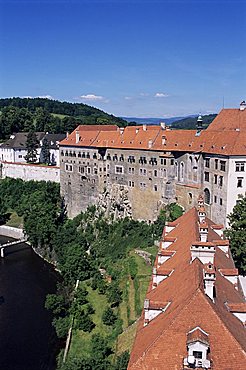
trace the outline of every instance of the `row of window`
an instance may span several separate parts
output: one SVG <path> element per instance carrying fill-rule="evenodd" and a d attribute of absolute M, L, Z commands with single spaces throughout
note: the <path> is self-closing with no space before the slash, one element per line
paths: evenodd
<path fill-rule="evenodd" d="M 215 159 L 214 162 L 214 169 L 218 169 L 220 165 L 220 170 L 222 171 L 226 171 L 226 161 L 222 160 Z M 206 168 L 210 168 L 210 166 L 211 158 L 205 158 L 205 166 Z"/>
<path fill-rule="evenodd" d="M 89 158 L 97 159 L 97 154 L 93 152 L 92 158 L 90 153 L 88 152 L 78 152 L 77 155 L 75 151 L 65 151 L 65 153 L 62 149 L 61 154 L 61 156 L 66 156 L 82 158 L 86 158 L 91 159 Z M 119 155 L 115 154 L 111 156 L 110 154 L 107 154 L 106 158 L 107 160 L 120 161 L 124 161 L 124 158 L 123 154 Z M 152 156 L 149 160 L 149 164 L 156 165 L 157 165 L 157 158 Z M 131 155 L 127 158 L 128 163 L 135 163 L 136 161 L 135 156 Z M 141 156 L 139 159 L 139 163 L 142 164 L 147 164 L 147 161 L 146 157 Z M 160 161 L 161 165 L 165 165 L 168 163 L 167 162 L 166 158 L 161 158 Z M 171 159 L 171 160 L 171 165 L 175 164 L 173 159 Z"/>
<path fill-rule="evenodd" d="M 147 188 L 147 184 L 143 182 L 140 182 L 139 185 L 140 189 L 144 189 L 143 190 Z M 131 187 L 135 187 L 135 182 L 130 180 L 129 182 L 128 180 L 128 186 Z M 156 185 L 154 185 L 153 188 L 154 191 L 158 191 L 158 186 Z"/>
<path fill-rule="evenodd" d="M 216 174 L 214 174 L 214 184 L 218 184 L 219 186 L 223 186 L 223 176 L 219 176 Z M 209 172 L 205 172 L 204 175 L 204 181 L 209 182 L 210 180 L 210 174 Z"/>

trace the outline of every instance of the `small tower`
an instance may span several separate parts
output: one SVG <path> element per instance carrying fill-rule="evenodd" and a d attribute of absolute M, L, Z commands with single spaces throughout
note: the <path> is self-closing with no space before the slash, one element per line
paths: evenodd
<path fill-rule="evenodd" d="M 197 121 L 197 130 L 200 131 L 203 129 L 203 120 L 201 114 L 199 114 Z"/>

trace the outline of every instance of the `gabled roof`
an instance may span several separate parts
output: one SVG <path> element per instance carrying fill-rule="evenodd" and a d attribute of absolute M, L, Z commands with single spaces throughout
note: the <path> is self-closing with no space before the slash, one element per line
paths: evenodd
<path fill-rule="evenodd" d="M 20 149 L 24 149 L 26 148 L 26 144 L 28 133 L 22 132 L 24 133 L 18 133 L 11 135 L 11 138 L 1 145 L 1 148 Z M 45 135 L 45 133 L 43 132 L 36 132 L 37 140 L 40 142 L 43 138 Z"/>
<path fill-rule="evenodd" d="M 163 300 L 170 303 L 167 309 L 149 322 L 147 326 L 144 326 L 144 315 L 143 313 L 138 325 L 138 329 L 131 355 L 128 370 L 145 369 L 165 370 L 182 369 L 184 359 L 187 355 L 187 334 L 194 328 L 198 326 L 209 335 L 209 343 L 211 358 L 213 362 L 213 370 L 244 370 L 246 358 L 246 335 L 243 323 L 230 312 L 225 302 L 233 303 L 242 306 L 244 301 L 242 296 L 235 288 L 233 284 L 220 274 L 219 269 L 224 268 L 228 269 L 235 268 L 232 259 L 225 254 L 220 248 L 216 247 L 213 271 L 216 275 L 215 286 L 216 294 L 214 302 L 204 292 L 203 272 L 206 266 L 197 258 L 191 263 L 190 247 L 195 240 L 199 240 L 198 221 L 197 209 L 193 208 L 177 220 L 176 227 L 167 235 L 176 239 L 166 250 L 176 251 L 176 253 L 159 267 L 156 260 L 155 265 L 156 269 L 174 269 L 173 273 L 152 289 L 153 284 L 150 284 L 146 297 L 152 302 Z M 209 243 L 219 239 L 218 235 L 212 228 L 213 222 L 207 218 Z"/>

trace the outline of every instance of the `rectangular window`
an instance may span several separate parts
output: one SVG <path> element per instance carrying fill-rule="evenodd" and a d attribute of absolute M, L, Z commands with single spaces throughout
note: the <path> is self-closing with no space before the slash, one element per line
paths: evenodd
<path fill-rule="evenodd" d="M 219 176 L 219 186 L 223 186 L 223 176 Z"/>
<path fill-rule="evenodd" d="M 214 178 L 214 184 L 217 184 L 218 177 L 215 173 Z"/>
<path fill-rule="evenodd" d="M 236 162 L 236 166 L 235 171 L 238 172 L 244 172 L 245 170 L 245 162 Z"/>
<path fill-rule="evenodd" d="M 154 170 L 154 176 L 157 177 L 158 175 L 158 171 L 156 170 Z"/>
<path fill-rule="evenodd" d="M 135 185 L 133 181 L 129 181 L 128 183 L 129 187 L 134 187 L 134 185 Z"/>
<path fill-rule="evenodd" d="M 220 161 L 220 169 L 221 171 L 225 171 L 226 169 L 226 162 L 224 161 Z"/>
<path fill-rule="evenodd" d="M 218 169 L 218 159 L 215 159 L 215 169 Z"/>
<path fill-rule="evenodd" d="M 210 158 L 206 158 L 205 161 L 205 167 L 209 168 L 210 166 Z"/>
<path fill-rule="evenodd" d="M 238 177 L 237 180 L 237 188 L 242 188 L 243 186 L 243 178 L 242 177 Z"/>
<path fill-rule="evenodd" d="M 200 351 L 193 351 L 193 356 L 198 359 L 202 359 L 202 352 Z"/>
<path fill-rule="evenodd" d="M 65 164 L 65 171 L 68 172 L 72 172 L 73 170 L 73 166 L 69 164 Z"/>
<path fill-rule="evenodd" d="M 87 167 L 87 173 L 90 174 L 91 172 L 91 168 L 89 167 Z"/>
<path fill-rule="evenodd" d="M 208 182 L 209 182 L 209 172 L 205 172 L 204 175 L 204 180 Z"/>
<path fill-rule="evenodd" d="M 135 157 L 133 156 L 129 156 L 128 158 L 128 162 L 131 163 L 135 163 Z"/>
<path fill-rule="evenodd" d="M 158 191 L 158 189 L 157 185 L 154 185 L 154 191 Z"/>
<path fill-rule="evenodd" d="M 222 198 L 220 198 L 220 205 L 224 204 L 223 203 Z"/>
<path fill-rule="evenodd" d="M 124 173 L 123 168 L 123 166 L 115 166 L 115 173 L 120 174 Z"/>
<path fill-rule="evenodd" d="M 166 165 L 166 159 L 165 158 L 161 158 L 161 165 Z"/>
<path fill-rule="evenodd" d="M 130 174 L 134 174 L 135 170 L 135 168 L 133 167 L 129 167 L 128 170 L 129 175 Z"/>
<path fill-rule="evenodd" d="M 174 165 L 174 159 L 171 159 L 171 165 Z"/>
<path fill-rule="evenodd" d="M 214 203 L 217 203 L 217 196 L 215 194 L 214 199 Z"/>

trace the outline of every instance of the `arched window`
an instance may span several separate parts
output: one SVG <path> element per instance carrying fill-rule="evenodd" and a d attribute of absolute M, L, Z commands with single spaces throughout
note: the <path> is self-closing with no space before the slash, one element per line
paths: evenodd
<path fill-rule="evenodd" d="M 192 204 L 192 193 L 189 192 L 188 195 L 188 200 L 189 204 Z"/>
<path fill-rule="evenodd" d="M 205 189 L 204 190 L 204 203 L 206 204 L 210 204 L 210 192 L 207 188 Z"/>
<path fill-rule="evenodd" d="M 185 180 L 184 179 L 184 164 L 182 161 L 180 164 L 180 173 L 181 181 Z"/>
<path fill-rule="evenodd" d="M 178 177 L 178 164 L 179 163 L 175 162 L 175 176 Z"/>

